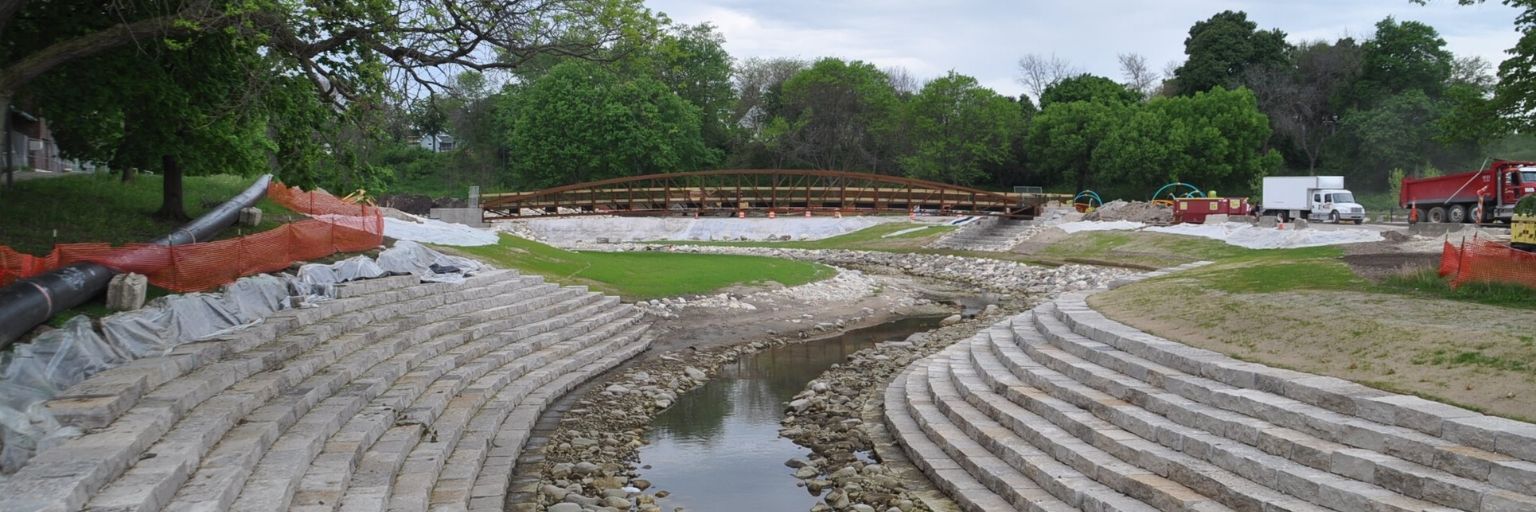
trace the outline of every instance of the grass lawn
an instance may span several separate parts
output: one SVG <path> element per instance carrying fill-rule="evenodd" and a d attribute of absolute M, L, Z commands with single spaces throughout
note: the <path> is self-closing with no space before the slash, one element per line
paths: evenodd
<path fill-rule="evenodd" d="M 1343 378 L 1395 392 L 1413 394 L 1490 413 L 1520 419 L 1536 418 L 1536 331 L 1536 293 L 1526 289 L 1471 284 L 1453 292 L 1431 271 L 1389 278 L 1379 284 L 1358 276 L 1339 257 L 1340 249 L 1331 247 L 1277 251 L 1254 251 L 1216 260 L 1212 265 L 1138 283 L 1093 296 L 1089 302 L 1106 315 L 1151 333 L 1246 360 Z"/>
<path fill-rule="evenodd" d="M 954 226 L 900 222 L 891 222 L 873 226 L 853 232 L 818 240 L 804 241 L 673 241 L 656 243 L 682 245 L 808 249 L 872 250 L 913 252 L 942 235 L 956 229 Z M 922 230 L 886 237 L 896 232 L 924 226 Z"/>
<path fill-rule="evenodd" d="M 149 241 L 169 233 L 182 223 L 157 220 L 153 215 L 161 203 L 161 177 L 140 175 L 126 185 L 110 174 L 84 174 L 73 176 L 28 180 L 0 190 L 0 243 L 26 253 L 41 255 L 48 253 L 56 243 L 105 242 L 116 244 Z M 194 218 L 242 191 L 251 184 L 254 178 L 223 175 L 203 177 L 186 177 L 184 185 L 186 211 Z M 252 228 L 224 230 L 221 239 L 274 228 L 298 215 L 264 198 L 258 205 L 264 212 L 262 225 Z"/>
<path fill-rule="evenodd" d="M 824 265 L 766 257 L 655 252 L 629 252 L 619 253 L 568 251 L 517 237 L 502 235 L 499 244 L 479 247 L 437 247 L 443 250 L 477 258 L 497 265 L 543 276 L 556 283 L 586 285 L 596 290 L 635 300 L 708 293 L 731 286 L 776 282 L 786 286 L 793 286 L 832 277 L 836 271 Z"/>
<path fill-rule="evenodd" d="M 1291 251 L 1259 251 L 1230 245 L 1220 241 L 1197 237 L 1170 234 L 1133 231 L 1088 231 L 1071 234 L 1036 252 L 1034 256 L 1042 259 L 1136 267 L 1161 268 L 1197 261 L 1252 256 L 1275 253 L 1284 258 Z"/>

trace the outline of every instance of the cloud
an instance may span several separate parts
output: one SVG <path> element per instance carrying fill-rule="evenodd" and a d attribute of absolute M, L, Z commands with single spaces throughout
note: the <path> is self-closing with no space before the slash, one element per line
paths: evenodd
<path fill-rule="evenodd" d="M 1504 50 L 1513 46 L 1519 35 L 1513 28 L 1516 10 L 1493 2 L 1464 7 L 1445 0 L 1421 7 L 1406 0 L 1251 0 L 1229 1 L 1207 0 L 1083 0 L 1070 2 L 1001 0 L 954 0 L 947 2 L 904 0 L 852 0 L 837 2 L 806 0 L 650 0 L 648 6 L 684 23 L 711 22 L 726 38 L 726 49 L 737 59 L 753 57 L 795 57 L 809 59 L 830 56 L 868 61 L 882 67 L 901 65 L 923 80 L 939 76 L 950 70 L 972 76 L 1001 93 L 1015 96 L 1024 89 L 1016 82 L 1016 61 L 1026 53 L 1055 54 L 1092 73 L 1119 79 L 1116 54 L 1133 52 L 1144 55 L 1155 70 L 1183 58 L 1183 42 L 1191 25 L 1225 9 L 1244 10 L 1262 28 L 1280 28 L 1293 42 L 1351 36 L 1362 39 L 1373 33 L 1375 23 L 1388 16 L 1425 22 L 1437 28 L 1456 55 L 1477 55 L 1497 64 L 1504 59 Z"/>

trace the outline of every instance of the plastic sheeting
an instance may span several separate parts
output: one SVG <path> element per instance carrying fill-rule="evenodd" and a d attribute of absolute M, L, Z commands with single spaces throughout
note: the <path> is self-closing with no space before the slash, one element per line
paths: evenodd
<path fill-rule="evenodd" d="M 381 252 L 377 260 L 378 265 L 387 272 L 416 275 L 426 282 L 437 282 L 460 283 L 469 275 L 484 268 L 482 264 L 472 259 L 447 255 L 435 251 L 415 242 L 400 240 L 391 248 Z"/>
<path fill-rule="evenodd" d="M 331 264 L 306 264 L 293 275 L 259 275 L 246 277 L 224 287 L 220 294 L 196 293 L 159 297 L 140 309 L 106 316 L 100 320 L 101 335 L 92 329 L 91 319 L 82 315 L 69 320 L 63 328 L 43 333 L 29 342 L 15 345 L 14 353 L 0 354 L 0 430 L 5 446 L 0 452 L 0 474 L 14 473 L 36 450 L 80 434 L 77 428 L 62 428 L 44 406 L 46 401 L 92 375 L 140 358 L 159 356 L 184 343 L 214 338 L 258 323 L 277 311 L 334 298 L 336 283 L 391 275 L 415 274 L 424 281 L 461 283 L 468 274 L 486 268 L 474 260 L 442 254 L 417 243 L 402 240 L 380 254 L 377 262 L 362 255 Z"/>

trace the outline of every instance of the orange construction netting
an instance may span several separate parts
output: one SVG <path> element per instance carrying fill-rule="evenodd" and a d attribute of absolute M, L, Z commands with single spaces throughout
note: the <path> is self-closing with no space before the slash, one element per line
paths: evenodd
<path fill-rule="evenodd" d="M 1536 288 L 1536 253 L 1527 252 L 1514 249 L 1508 245 L 1485 239 L 1464 240 L 1460 248 L 1448 242 L 1444 243 L 1439 274 L 1451 278 L 1450 283 L 1453 288 L 1472 282 L 1515 284 Z"/>
<path fill-rule="evenodd" d="M 268 197 L 292 210 L 318 216 L 251 235 L 210 242 L 168 246 L 153 244 L 130 244 L 118 246 L 102 243 L 58 244 L 47 256 L 33 256 L 0 245 L 0 286 L 79 262 L 97 263 L 117 271 L 143 274 L 156 286 L 178 292 L 200 291 L 230 283 L 243 276 L 284 269 L 294 262 L 324 257 L 339 252 L 358 252 L 373 249 L 382 244 L 383 219 L 376 207 L 347 203 L 322 192 L 306 192 L 288 188 L 274 182 L 269 186 Z"/>

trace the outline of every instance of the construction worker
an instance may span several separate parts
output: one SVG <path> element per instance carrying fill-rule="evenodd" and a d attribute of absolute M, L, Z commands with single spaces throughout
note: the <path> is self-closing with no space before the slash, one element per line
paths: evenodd
<path fill-rule="evenodd" d="M 1410 210 L 1408 216 L 1408 220 L 1411 227 L 1417 224 L 1419 219 L 1419 211 L 1416 206 L 1416 202 L 1410 202 L 1409 206 Z"/>

